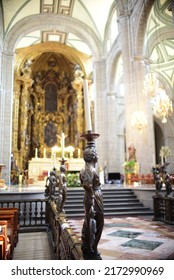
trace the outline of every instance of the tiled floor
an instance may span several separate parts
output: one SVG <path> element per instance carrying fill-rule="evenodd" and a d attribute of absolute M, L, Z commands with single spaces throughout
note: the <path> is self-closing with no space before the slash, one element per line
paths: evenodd
<path fill-rule="evenodd" d="M 174 260 L 174 226 L 164 224 L 164 223 L 153 221 L 151 217 L 120 217 L 118 218 L 105 218 L 105 224 L 104 229 L 99 244 L 98 249 L 101 254 L 103 260 L 165 260 Z M 76 234 L 80 237 L 83 220 L 69 220 L 70 225 L 72 226 Z"/>
<path fill-rule="evenodd" d="M 168 225 L 161 222 L 156 222 L 151 219 L 154 217 L 129 217 L 105 218 L 105 224 L 101 239 L 99 243 L 98 249 L 100 252 L 103 260 L 168 260 L 174 260 L 174 226 Z M 39 184 L 36 186 L 26 186 L 20 187 L 14 186 L 10 186 L 5 190 L 1 190 L 2 193 L 7 192 L 11 193 L 14 192 L 30 192 L 39 191 L 43 192 L 43 185 Z M 80 238 L 83 221 L 82 219 L 70 220 L 69 218 L 69 224 L 73 227 L 74 231 Z"/>
<path fill-rule="evenodd" d="M 13 259 L 14 260 L 50 260 L 52 259 L 51 250 L 49 246 L 48 237 L 47 232 L 28 232 L 26 233 L 19 233 L 19 241 L 17 245 L 14 250 Z"/>

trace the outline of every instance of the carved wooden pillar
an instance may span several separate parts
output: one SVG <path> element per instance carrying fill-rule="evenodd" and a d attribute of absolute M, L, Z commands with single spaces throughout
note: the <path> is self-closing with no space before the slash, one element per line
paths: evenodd
<path fill-rule="evenodd" d="M 20 88 L 21 84 L 20 81 L 16 81 L 14 87 L 13 104 L 13 121 L 12 125 L 13 129 L 12 140 L 12 150 L 14 157 L 15 161 L 16 159 L 18 163 L 19 162 L 18 145 L 18 140 L 19 124 L 19 120 L 18 122 L 19 116 L 19 106 Z"/>
<path fill-rule="evenodd" d="M 27 134 L 28 118 L 28 106 L 29 102 L 28 101 L 29 91 L 31 86 L 33 82 L 31 78 L 26 75 L 25 77 L 25 75 L 20 78 L 20 79 L 22 83 L 23 87 L 21 95 L 20 104 L 20 113 L 21 113 L 19 117 L 20 119 L 20 159 L 19 166 L 21 170 L 26 167 L 28 156 L 28 147 L 26 144 L 26 140 L 28 136 Z"/>

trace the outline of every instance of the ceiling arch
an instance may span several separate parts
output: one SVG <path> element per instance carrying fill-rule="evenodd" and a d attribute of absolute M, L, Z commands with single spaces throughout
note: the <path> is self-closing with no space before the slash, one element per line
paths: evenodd
<path fill-rule="evenodd" d="M 20 69 L 26 62 L 26 60 L 34 62 L 34 61 L 38 61 L 39 57 L 43 56 L 42 55 L 42 54 L 51 53 L 59 56 L 63 55 L 64 56 L 74 65 L 78 64 L 81 68 L 84 73 L 89 74 L 91 70 L 90 65 L 91 58 L 85 54 L 78 51 L 60 43 L 54 42 L 44 42 L 46 43 L 39 44 L 24 48 L 18 49 L 15 52 L 15 69 L 16 73 L 20 73 Z M 33 67 L 37 67 L 37 65 Z"/>
<path fill-rule="evenodd" d="M 34 15 L 23 18 L 14 25 L 6 36 L 4 42 L 4 51 L 10 52 L 14 52 L 17 44 L 21 38 L 32 31 L 50 29 L 54 29 L 59 28 L 60 31 L 71 32 L 78 36 L 85 42 L 86 42 L 91 50 L 93 57 L 97 59 L 102 56 L 102 45 L 100 41 L 94 32 L 82 22 L 76 19 L 64 16 L 65 15 L 48 14 L 50 15 L 44 14 L 40 14 L 38 15 Z M 90 37 L 89 35 L 90 32 Z"/>

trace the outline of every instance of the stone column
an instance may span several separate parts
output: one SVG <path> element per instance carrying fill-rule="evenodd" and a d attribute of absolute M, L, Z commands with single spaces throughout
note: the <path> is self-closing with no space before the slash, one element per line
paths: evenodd
<path fill-rule="evenodd" d="M 6 180 L 5 181 L 6 183 L 10 183 L 11 161 L 11 155 L 12 133 L 12 116 L 13 94 L 13 62 L 14 54 L 12 53 L 3 53 L 2 58 L 2 86 L 1 105 L 0 112 L 1 110 L 0 119 L 0 155 L 1 163 L 2 161 L 5 165 L 5 166 L 2 171 L 2 178 Z"/>
<path fill-rule="evenodd" d="M 94 112 L 94 132 L 99 133 L 100 135 L 99 141 L 97 141 L 97 151 L 99 159 L 98 161 L 98 165 L 99 167 L 103 167 L 107 158 L 107 141 L 109 141 L 108 135 L 107 124 L 107 103 L 106 82 L 106 64 L 105 60 L 99 60 L 94 62 L 94 84 L 95 91 Z"/>
<path fill-rule="evenodd" d="M 140 172 L 143 173 L 149 173 L 151 170 L 152 166 L 154 162 L 155 150 L 154 124 L 151 106 L 150 103 L 150 99 L 144 95 L 143 91 L 144 81 L 145 71 L 144 73 L 145 68 L 143 59 L 140 55 L 139 58 L 135 57 L 133 62 L 135 73 L 133 78 L 134 80 L 134 86 L 137 97 L 137 111 L 142 111 L 145 115 L 147 119 L 147 127 L 143 128 L 141 132 L 136 131 L 134 135 L 135 139 L 134 142 L 136 146 L 137 152 L 137 160 L 140 164 Z"/>
<path fill-rule="evenodd" d="M 130 143 L 134 143 L 137 153 L 137 160 L 140 164 L 140 173 L 147 173 L 151 171 L 151 170 L 155 148 L 154 147 L 154 138 L 152 117 L 148 103 L 145 99 L 143 95 L 144 66 L 143 60 L 136 57 L 134 53 L 134 40 L 133 42 L 134 35 L 132 31 L 131 24 L 131 20 L 129 15 L 129 11 L 123 10 L 120 13 L 119 21 L 121 46 L 123 63 L 124 80 L 125 90 L 125 115 L 126 137 L 126 149 Z M 135 111 L 143 111 L 147 117 L 148 124 L 148 128 L 143 129 L 141 133 L 136 129 L 131 126 L 131 117 Z"/>

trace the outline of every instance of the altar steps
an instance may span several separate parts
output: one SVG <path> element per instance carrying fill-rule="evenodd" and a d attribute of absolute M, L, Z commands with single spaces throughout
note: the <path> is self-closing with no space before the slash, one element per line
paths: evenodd
<path fill-rule="evenodd" d="M 149 208 L 145 207 L 138 199 L 134 193 L 132 189 L 118 188 L 116 186 L 116 189 L 110 188 L 112 189 L 102 189 L 104 206 L 104 215 L 107 216 L 123 216 L 127 215 L 132 216 L 138 215 L 136 216 L 143 215 L 153 215 L 153 211 Z M 68 189 L 67 192 L 67 199 L 64 208 L 66 212 L 67 217 L 84 217 L 84 208 L 83 204 L 84 190 L 81 188 L 77 189 Z"/>

